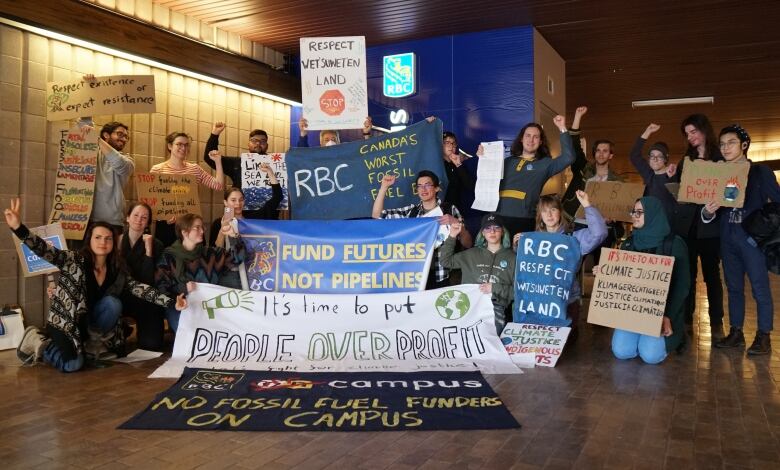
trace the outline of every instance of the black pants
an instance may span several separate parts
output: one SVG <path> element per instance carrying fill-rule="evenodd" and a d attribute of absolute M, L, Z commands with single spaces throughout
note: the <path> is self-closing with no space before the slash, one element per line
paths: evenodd
<path fill-rule="evenodd" d="M 723 318 L 723 292 L 720 273 L 720 238 L 711 238 L 699 239 L 689 238 L 685 240 L 688 247 L 690 270 L 691 287 L 686 302 L 685 318 L 688 323 L 692 322 L 696 306 L 696 283 L 699 259 L 701 260 L 702 274 L 706 285 L 710 320 L 712 325 L 722 324 Z"/>
<path fill-rule="evenodd" d="M 136 320 L 138 347 L 142 349 L 156 351 L 162 351 L 164 346 L 164 308 L 142 300 L 128 294 L 122 296 L 123 311 L 124 315 L 130 316 Z"/>

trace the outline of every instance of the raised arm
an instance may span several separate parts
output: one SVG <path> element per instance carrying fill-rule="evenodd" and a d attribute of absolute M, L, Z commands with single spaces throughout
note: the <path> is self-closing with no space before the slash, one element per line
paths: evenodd
<path fill-rule="evenodd" d="M 382 214 L 384 207 L 384 201 L 386 193 L 389 187 L 395 183 L 396 179 L 394 175 L 387 174 L 383 176 L 380 186 L 380 189 L 375 200 L 373 204 L 372 213 L 372 218 L 377 219 L 382 218 Z"/>
<path fill-rule="evenodd" d="M 75 253 L 67 250 L 60 250 L 49 244 L 33 233 L 25 226 L 21 222 L 20 214 L 21 210 L 21 202 L 20 198 L 12 198 L 10 207 L 5 209 L 4 213 L 6 221 L 9 227 L 20 240 L 31 250 L 44 260 L 61 268 L 70 260 L 75 259 Z"/>
<path fill-rule="evenodd" d="M 603 217 L 597 209 L 591 205 L 587 194 L 583 191 L 577 191 L 576 195 L 581 204 L 584 209 L 587 223 L 587 228 L 573 232 L 573 235 L 580 244 L 581 254 L 584 256 L 600 246 L 607 237 L 608 233 L 608 228 Z"/>
<path fill-rule="evenodd" d="M 573 150 L 572 140 L 567 130 L 564 116 L 559 115 L 554 118 L 554 122 L 559 131 L 559 135 L 562 153 L 559 157 L 554 159 L 550 165 L 549 176 L 552 176 L 561 172 L 571 165 L 575 161 L 574 148 Z"/>
<path fill-rule="evenodd" d="M 218 151 L 219 149 L 219 137 L 224 130 L 226 126 L 224 122 L 214 122 L 211 133 L 207 141 L 206 146 L 204 153 L 203 159 L 212 169 L 216 169 L 216 165 L 214 161 L 210 156 L 210 152 L 215 150 Z"/>
<path fill-rule="evenodd" d="M 630 160 L 632 164 L 637 170 L 645 183 L 645 184 L 649 184 L 649 180 L 653 175 L 653 171 L 649 164 L 643 157 L 643 151 L 644 145 L 651 135 L 660 129 L 660 125 L 651 122 L 641 136 L 637 138 L 630 152 Z"/>

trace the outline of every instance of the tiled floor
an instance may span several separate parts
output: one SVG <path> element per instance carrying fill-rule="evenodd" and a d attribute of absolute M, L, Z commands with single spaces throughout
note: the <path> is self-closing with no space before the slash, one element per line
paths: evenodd
<path fill-rule="evenodd" d="M 743 352 L 712 350 L 707 321 L 702 319 L 694 329 L 695 346 L 680 356 L 674 354 L 658 367 L 636 361 L 615 361 L 609 349 L 610 329 L 586 325 L 576 345 L 567 350 L 555 369 L 538 368 L 516 376 L 487 377 L 524 427 L 520 430 L 498 431 L 343 433 L 284 433 L 119 431 L 116 426 L 144 407 L 158 393 L 173 382 L 145 378 L 161 362 L 157 360 L 138 366 L 119 365 L 65 376 L 48 367 L 20 368 L 13 352 L 0 352 L 0 468 L 15 468 L 336 468 L 341 470 L 355 468 L 530 468 L 753 468 L 780 469 L 780 335 L 775 340 L 776 351 L 770 356 L 747 358 Z M 749 344 L 755 329 L 755 310 L 752 301 L 745 332 Z M 780 279 L 772 277 L 776 312 L 780 312 Z"/>

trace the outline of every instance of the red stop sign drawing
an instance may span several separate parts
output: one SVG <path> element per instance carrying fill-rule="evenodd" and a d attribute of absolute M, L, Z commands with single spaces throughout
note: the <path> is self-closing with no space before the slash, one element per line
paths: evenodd
<path fill-rule="evenodd" d="M 342 93 L 336 89 L 332 89 L 324 92 L 320 98 L 320 109 L 325 113 L 331 116 L 339 116 L 345 109 L 345 99 Z"/>

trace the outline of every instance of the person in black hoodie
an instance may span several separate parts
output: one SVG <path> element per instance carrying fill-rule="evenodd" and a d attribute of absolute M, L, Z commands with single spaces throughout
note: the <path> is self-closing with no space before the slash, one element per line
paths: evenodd
<path fill-rule="evenodd" d="M 630 153 L 630 161 L 642 178 L 646 186 L 643 196 L 653 196 L 660 200 L 669 220 L 673 219 L 676 202 L 671 192 L 667 189 L 666 184 L 671 182 L 667 172 L 669 149 L 665 142 L 656 142 L 649 148 L 647 161 L 643 157 L 643 148 L 649 137 L 660 129 L 660 125 L 651 123 L 636 141 Z"/>

